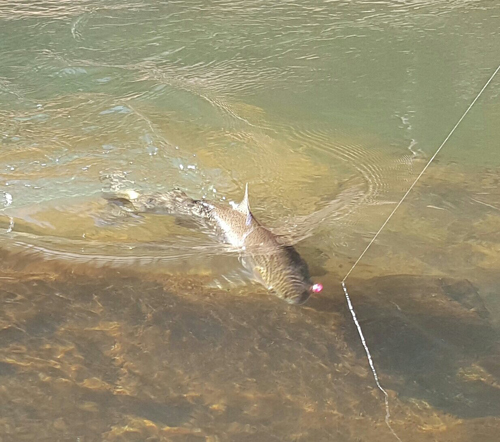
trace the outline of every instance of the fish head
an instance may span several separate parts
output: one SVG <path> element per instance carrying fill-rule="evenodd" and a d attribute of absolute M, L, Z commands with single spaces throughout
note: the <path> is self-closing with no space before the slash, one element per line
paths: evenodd
<path fill-rule="evenodd" d="M 317 284 L 319 283 L 314 284 L 309 282 L 300 288 L 296 287 L 291 295 L 289 291 L 286 295 L 284 292 L 278 294 L 278 296 L 282 295 L 284 300 L 290 304 L 297 305 L 301 305 L 305 303 L 309 298 L 313 294 L 321 292 L 323 288 L 322 284 Z"/>
<path fill-rule="evenodd" d="M 289 296 L 285 298 L 282 298 L 288 303 L 294 305 L 301 305 L 306 303 L 309 298 L 311 294 L 310 290 L 306 289 L 305 289 L 300 292 L 300 293 Z"/>
<path fill-rule="evenodd" d="M 264 285 L 275 295 L 290 304 L 300 305 L 305 303 L 313 293 L 319 293 L 323 288 L 321 284 L 314 284 L 311 280 L 307 264 L 295 249 L 291 246 L 282 246 L 272 252 L 265 254 L 254 256 L 254 272 L 260 282 Z"/>

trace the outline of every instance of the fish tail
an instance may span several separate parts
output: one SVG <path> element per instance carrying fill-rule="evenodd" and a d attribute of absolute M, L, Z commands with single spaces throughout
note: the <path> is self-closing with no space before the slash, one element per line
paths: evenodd
<path fill-rule="evenodd" d="M 134 190 L 122 190 L 104 193 L 103 197 L 109 201 L 120 206 L 125 210 L 137 213 L 142 213 L 163 214 L 184 217 L 191 217 L 206 218 L 208 214 L 206 205 L 202 202 L 191 198 L 182 191 L 177 188 L 167 192 L 145 193 L 140 193 Z"/>

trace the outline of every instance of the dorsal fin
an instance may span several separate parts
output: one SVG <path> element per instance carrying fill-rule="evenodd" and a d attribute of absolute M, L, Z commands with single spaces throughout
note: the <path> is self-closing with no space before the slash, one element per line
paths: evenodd
<path fill-rule="evenodd" d="M 246 215 L 250 213 L 249 201 L 248 194 L 248 182 L 246 185 L 244 197 L 242 201 L 235 207 L 235 211 L 236 210 Z"/>
<path fill-rule="evenodd" d="M 243 199 L 234 209 L 245 215 L 247 219 L 246 222 L 247 225 L 250 225 L 252 221 L 252 215 L 250 211 L 249 203 L 248 188 L 248 183 L 246 183 L 245 193 Z"/>

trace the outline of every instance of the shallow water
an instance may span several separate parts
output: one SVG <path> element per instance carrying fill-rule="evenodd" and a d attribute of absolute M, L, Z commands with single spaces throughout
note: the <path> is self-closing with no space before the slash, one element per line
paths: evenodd
<path fill-rule="evenodd" d="M 251 1 L 89 2 L 9 1 L 0 5 L 0 182 L 2 194 L 0 265 L 0 440 L 127 441 L 159 440 L 186 441 L 319 441 L 396 440 L 385 423 L 384 398 L 375 383 L 339 284 L 370 240 L 498 65 L 500 4 L 490 1 Z M 500 146 L 500 79 L 496 77 L 489 86 L 346 282 L 383 387 L 388 391 L 392 428 L 403 441 L 495 441 L 500 429 L 500 263 Z M 248 181 L 252 211 L 259 220 L 294 243 L 325 290 L 300 308 L 288 306 L 245 278 L 235 252 L 169 217 L 124 215 L 100 198 L 107 175 L 120 177 L 120 186 L 146 191 L 168 190 L 177 185 L 194 197 L 226 202 L 240 200 Z M 336 204 L 335 197 L 351 188 L 353 197 Z"/>

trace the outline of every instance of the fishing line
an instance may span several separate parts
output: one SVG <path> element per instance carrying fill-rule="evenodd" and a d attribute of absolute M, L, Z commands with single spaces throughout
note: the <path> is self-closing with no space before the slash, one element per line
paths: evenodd
<path fill-rule="evenodd" d="M 433 161 L 468 113 L 473 106 L 496 75 L 500 69 L 500 64 L 487 81 L 447 136 L 408 189 L 399 202 L 376 233 L 359 257 L 345 276 L 341 282 L 348 306 L 350 312 L 357 329 L 358 333 L 366 354 L 371 371 L 378 389 L 384 394 L 384 399 L 386 412 L 385 421 L 392 434 L 401 442 L 401 440 L 395 432 L 390 424 L 389 396 L 385 389 L 381 386 L 377 372 L 369 349 L 360 325 L 350 299 L 345 282 L 351 273 L 363 257 L 385 227 L 411 191 Z"/>

